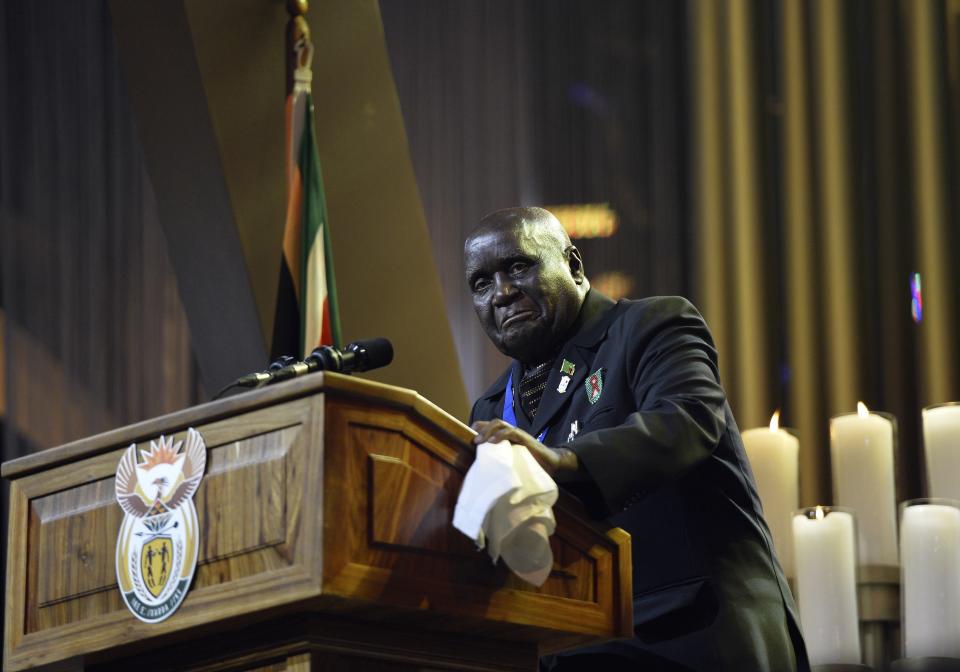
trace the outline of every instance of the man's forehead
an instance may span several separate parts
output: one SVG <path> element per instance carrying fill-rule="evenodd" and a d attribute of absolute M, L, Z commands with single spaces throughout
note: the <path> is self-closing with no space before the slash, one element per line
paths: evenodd
<path fill-rule="evenodd" d="M 545 246 L 557 246 L 555 237 L 549 229 L 537 222 L 528 222 L 520 220 L 482 226 L 474 231 L 466 241 L 465 248 L 467 255 L 480 252 L 502 256 L 518 253 L 530 254 Z"/>
<path fill-rule="evenodd" d="M 465 267 L 468 275 L 484 269 L 493 267 L 505 259 L 522 254 L 522 250 L 518 240 L 515 236 L 505 236 L 500 232 L 486 231 L 473 236 L 465 243 L 464 254 Z"/>

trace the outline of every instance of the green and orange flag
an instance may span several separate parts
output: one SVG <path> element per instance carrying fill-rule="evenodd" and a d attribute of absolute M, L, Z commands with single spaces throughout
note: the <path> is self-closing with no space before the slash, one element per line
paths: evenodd
<path fill-rule="evenodd" d="M 286 111 L 287 207 L 273 337 L 271 346 L 272 358 L 290 354 L 302 358 L 319 345 L 341 345 L 341 339 L 327 211 L 320 163 L 316 142 L 313 107 L 310 88 L 312 77 L 310 67 L 313 49 L 307 42 L 298 46 L 293 88 L 287 99 Z"/>

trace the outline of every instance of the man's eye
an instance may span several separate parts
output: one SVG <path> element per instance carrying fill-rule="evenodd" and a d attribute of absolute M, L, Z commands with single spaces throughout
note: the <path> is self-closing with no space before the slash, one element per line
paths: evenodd
<path fill-rule="evenodd" d="M 488 279 L 481 279 L 474 282 L 472 289 L 474 293 L 481 293 L 487 289 L 491 284 Z"/>
<path fill-rule="evenodd" d="M 517 274 L 525 272 L 529 268 L 529 264 L 526 262 L 514 262 L 510 267 L 511 274 Z"/>

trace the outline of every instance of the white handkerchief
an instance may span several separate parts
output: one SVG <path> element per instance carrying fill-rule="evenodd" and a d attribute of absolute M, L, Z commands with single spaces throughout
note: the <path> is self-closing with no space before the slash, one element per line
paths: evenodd
<path fill-rule="evenodd" d="M 557 485 L 536 461 L 526 448 L 503 441 L 497 444 L 485 443 L 477 447 L 476 458 L 465 478 L 454 513 L 453 525 L 475 541 L 480 549 L 486 547 L 494 562 L 501 557 L 510 569 L 529 583 L 539 586 L 544 583 L 552 567 L 553 557 L 548 538 L 556 530 L 552 508 L 558 497 Z"/>

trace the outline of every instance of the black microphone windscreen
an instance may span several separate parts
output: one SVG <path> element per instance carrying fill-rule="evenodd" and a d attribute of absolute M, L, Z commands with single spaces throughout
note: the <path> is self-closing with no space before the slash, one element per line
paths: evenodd
<path fill-rule="evenodd" d="M 348 350 L 352 350 L 357 353 L 362 361 L 362 368 L 357 368 L 358 372 L 383 367 L 388 365 L 392 362 L 394 354 L 393 346 L 389 340 L 385 338 L 380 337 L 353 342 L 348 346 Z"/>

